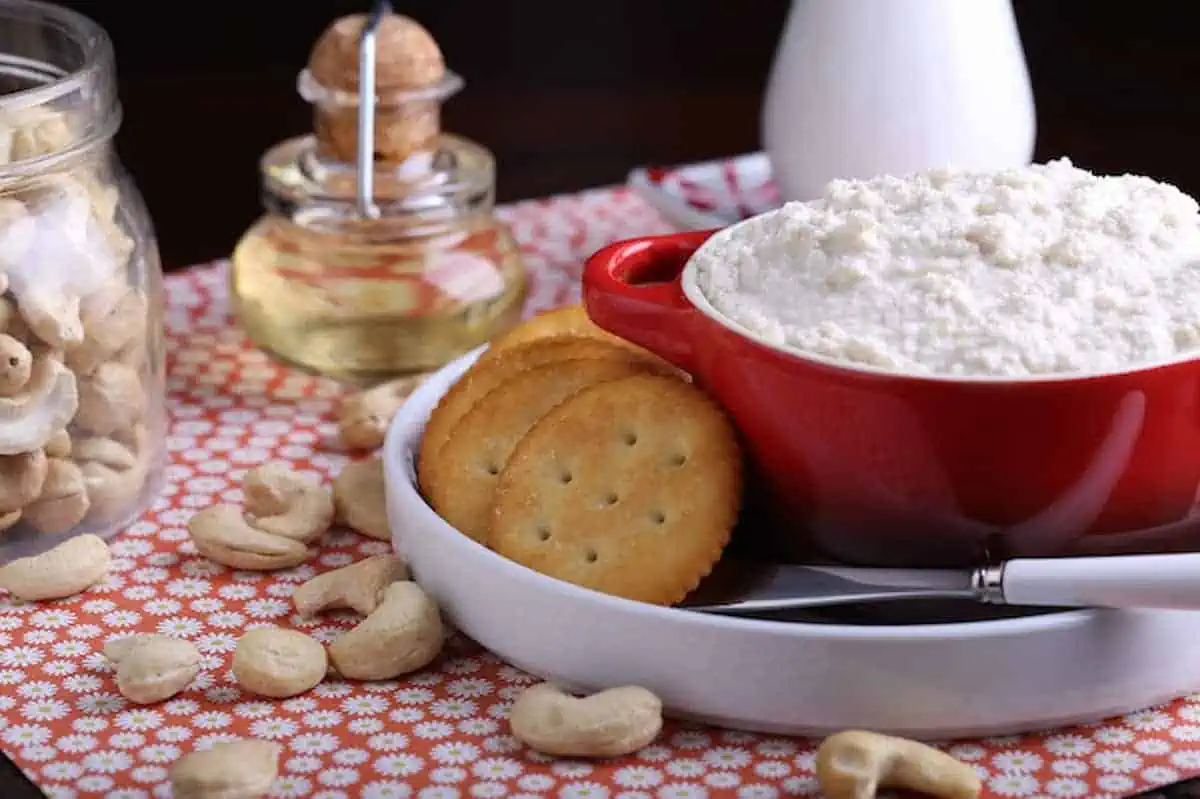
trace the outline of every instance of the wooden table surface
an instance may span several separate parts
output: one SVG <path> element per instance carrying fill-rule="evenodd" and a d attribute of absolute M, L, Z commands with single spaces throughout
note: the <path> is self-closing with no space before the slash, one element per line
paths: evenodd
<path fill-rule="evenodd" d="M 498 154 L 499 198 L 504 201 L 618 182 L 637 164 L 684 162 L 757 149 L 758 109 L 774 43 L 788 9 L 786 0 L 731 4 L 726 0 L 607 0 L 602 3 L 563 3 L 559 0 L 410 0 L 397 6 L 428 25 L 442 44 L 450 66 L 467 77 L 467 89 L 446 107 L 445 127 L 484 142 Z M 224 256 L 260 211 L 256 160 L 273 142 L 308 129 L 308 109 L 294 93 L 294 79 L 314 38 L 333 16 L 366 8 L 367 2 L 284 3 L 212 0 L 180 22 L 146 33 L 145 10 L 136 4 L 79 0 L 65 3 L 100 20 L 116 42 L 126 120 L 118 140 L 121 156 L 140 186 L 154 216 L 165 264 L 171 269 Z M 1200 49 L 1195 43 L 1200 4 L 1149 0 L 1132 5 L 1085 0 L 1014 0 L 1036 94 L 1039 118 L 1038 159 L 1068 155 L 1081 165 L 1101 171 L 1140 172 L 1174 182 L 1186 191 L 1200 195 L 1200 160 L 1194 152 L 1200 125 L 1200 95 L 1192 86 L 1200 70 Z M 0 759 L 0 796 L 10 799 L 41 796 L 12 765 Z M 1200 795 L 1196 787 L 1172 796 Z"/>

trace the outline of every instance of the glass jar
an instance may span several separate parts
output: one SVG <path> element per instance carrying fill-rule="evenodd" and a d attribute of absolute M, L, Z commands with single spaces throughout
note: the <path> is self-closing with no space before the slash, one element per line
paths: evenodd
<path fill-rule="evenodd" d="M 111 42 L 100 26 L 73 11 L 29 0 L 0 0 L 0 285 L 0 465 L 0 560 L 45 549 L 83 531 L 110 537 L 141 513 L 157 492 L 162 474 L 165 433 L 162 273 L 151 221 L 142 199 L 114 156 L 113 139 L 121 120 Z"/>
<path fill-rule="evenodd" d="M 299 94 L 314 107 L 314 134 L 283 141 L 266 152 L 259 165 L 266 213 L 240 240 L 233 255 L 231 294 L 240 323 L 255 345 L 300 368 L 362 385 L 437 368 L 511 327 L 520 317 L 526 293 L 526 274 L 521 254 L 506 225 L 494 217 L 495 179 L 493 155 L 478 143 L 439 131 L 440 105 L 463 86 L 462 78 L 448 71 L 421 88 L 389 88 L 381 74 L 376 101 L 373 157 L 364 160 L 372 174 L 374 214 L 363 214 L 358 192 L 357 135 L 358 93 L 334 82 L 355 69 L 351 47 L 357 33 L 344 28 L 355 19 L 346 18 L 333 25 L 298 78 Z M 408 18 L 390 17 L 384 23 L 407 43 L 426 33 Z M 380 43 L 380 61 L 398 54 Z M 331 48 L 345 61 L 332 67 Z M 339 35 L 336 48 L 325 45 Z"/>

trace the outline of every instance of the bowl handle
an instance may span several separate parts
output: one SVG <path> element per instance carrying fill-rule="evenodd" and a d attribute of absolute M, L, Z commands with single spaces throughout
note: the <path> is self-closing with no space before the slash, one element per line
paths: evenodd
<path fill-rule="evenodd" d="M 638 238 L 617 242 L 598 251 L 587 260 L 583 274 L 582 294 L 585 307 L 590 318 L 603 329 L 645 348 L 689 373 L 694 370 L 694 355 L 689 320 L 698 312 L 684 294 L 680 277 L 689 258 L 716 230 L 708 230 Z"/>

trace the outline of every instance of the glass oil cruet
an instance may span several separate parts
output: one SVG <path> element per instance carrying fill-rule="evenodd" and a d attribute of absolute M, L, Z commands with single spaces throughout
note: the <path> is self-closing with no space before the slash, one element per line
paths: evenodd
<path fill-rule="evenodd" d="M 242 237 L 233 254 L 231 295 L 238 320 L 254 344 L 280 358 L 315 373 L 363 384 L 434 369 L 496 336 L 518 321 L 526 294 L 526 275 L 520 252 L 507 226 L 494 217 L 495 184 L 493 155 L 478 143 L 440 131 L 440 105 L 463 87 L 463 79 L 446 68 L 437 42 L 421 25 L 380 3 L 371 14 L 355 14 L 334 21 L 318 39 L 298 80 L 299 94 L 314 107 L 314 133 L 280 142 L 264 154 L 260 166 L 266 214 Z"/>

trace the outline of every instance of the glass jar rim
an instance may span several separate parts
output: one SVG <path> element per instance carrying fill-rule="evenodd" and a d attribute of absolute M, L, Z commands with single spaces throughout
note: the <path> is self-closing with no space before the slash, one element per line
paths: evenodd
<path fill-rule="evenodd" d="M 119 128 L 122 115 L 115 88 L 115 59 L 111 39 L 102 26 L 84 14 L 56 4 L 39 0 L 0 0 L 0 26 L 9 20 L 26 17 L 42 25 L 53 25 L 79 49 L 79 65 L 72 69 L 44 61 L 0 52 L 0 63 L 12 74 L 22 75 L 41 83 L 0 95 L 0 111 L 16 111 L 51 106 L 56 101 L 75 93 L 86 99 L 92 111 L 89 124 L 67 148 L 48 154 L 0 165 L 0 180 L 50 171 L 111 139 Z"/>

